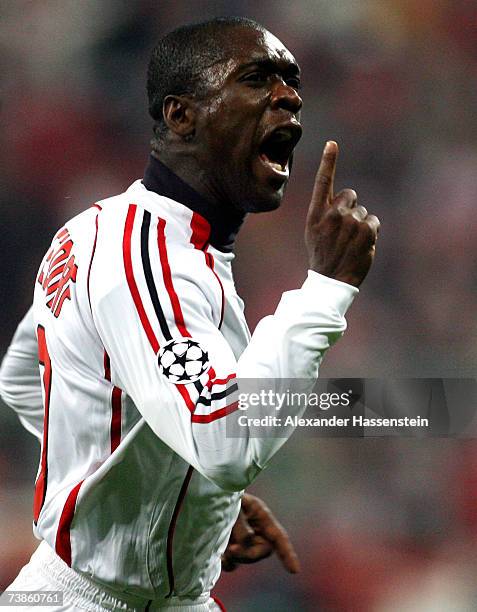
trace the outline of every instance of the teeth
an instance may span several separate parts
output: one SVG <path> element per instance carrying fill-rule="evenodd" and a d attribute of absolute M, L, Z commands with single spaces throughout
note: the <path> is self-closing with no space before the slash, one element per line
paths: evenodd
<path fill-rule="evenodd" d="M 288 162 L 285 162 L 284 164 L 270 160 L 265 154 L 261 154 L 260 157 L 264 163 L 265 163 L 276 171 L 282 173 L 287 173 L 287 170 Z"/>

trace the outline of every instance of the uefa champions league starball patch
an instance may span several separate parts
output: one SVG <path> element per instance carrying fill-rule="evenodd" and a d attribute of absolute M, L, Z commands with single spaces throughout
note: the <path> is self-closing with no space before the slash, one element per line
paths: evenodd
<path fill-rule="evenodd" d="M 202 374 L 208 370 L 209 366 L 209 362 L 208 353 L 202 348 L 198 342 L 190 338 L 185 338 L 178 339 L 174 339 L 166 343 L 159 352 L 158 357 L 158 363 L 160 371 L 164 374 L 169 381 L 176 384 L 186 384 L 197 381 Z"/>

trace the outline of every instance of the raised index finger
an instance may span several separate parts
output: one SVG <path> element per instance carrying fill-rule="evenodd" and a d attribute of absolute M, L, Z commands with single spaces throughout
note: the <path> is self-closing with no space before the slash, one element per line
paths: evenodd
<path fill-rule="evenodd" d="M 333 198 L 333 187 L 338 151 L 338 144 L 334 141 L 328 141 L 324 148 L 319 168 L 316 175 L 312 197 L 308 214 L 308 221 L 318 221 L 323 211 L 330 205 Z"/>

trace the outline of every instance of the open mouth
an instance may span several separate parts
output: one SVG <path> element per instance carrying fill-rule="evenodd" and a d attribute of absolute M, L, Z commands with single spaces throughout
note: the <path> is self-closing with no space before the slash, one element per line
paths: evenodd
<path fill-rule="evenodd" d="M 270 134 L 266 135 L 259 148 L 259 154 L 261 161 L 276 173 L 288 178 L 289 172 L 289 160 L 297 143 L 301 136 L 301 127 L 297 124 L 290 124 L 289 126 L 276 128 Z"/>

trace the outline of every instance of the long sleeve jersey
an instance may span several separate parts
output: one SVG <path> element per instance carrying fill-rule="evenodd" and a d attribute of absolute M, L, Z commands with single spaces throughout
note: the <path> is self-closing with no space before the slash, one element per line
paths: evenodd
<path fill-rule="evenodd" d="M 324 353 L 346 328 L 345 313 L 358 289 L 310 271 L 302 288 L 284 293 L 275 313 L 261 320 L 251 338 L 243 313 L 243 303 L 236 293 L 231 266 L 233 255 L 210 246 L 210 223 L 185 205 L 148 189 L 138 180 L 124 193 L 100 202 L 72 219 L 57 233 L 38 271 L 32 308 L 19 327 L 1 368 L 2 398 L 16 410 L 25 426 L 41 439 L 41 454 L 34 495 L 34 531 L 71 567 L 108 587 L 157 601 L 171 595 L 192 599 L 210 591 L 220 575 L 220 560 L 240 508 L 241 495 L 283 443 L 284 438 L 226 437 L 226 422 L 237 407 L 231 392 L 243 378 L 315 378 Z M 179 374 L 187 365 L 181 357 L 188 350 L 196 360 L 190 382 Z"/>

